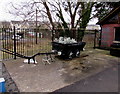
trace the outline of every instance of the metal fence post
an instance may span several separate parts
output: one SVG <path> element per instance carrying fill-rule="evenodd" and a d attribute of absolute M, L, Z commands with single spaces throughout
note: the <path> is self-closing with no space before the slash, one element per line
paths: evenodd
<path fill-rule="evenodd" d="M 14 28 L 14 59 L 16 59 L 16 37 L 15 26 L 14 26 L 13 30 Z"/>
<path fill-rule="evenodd" d="M 37 32 L 37 26 L 35 30 L 36 36 L 36 44 L 38 44 L 37 35 L 38 37 Z"/>
<path fill-rule="evenodd" d="M 38 43 L 37 38 L 37 32 L 38 34 L 37 29 L 37 18 L 38 10 L 36 8 L 36 30 L 35 28 L 36 32 L 35 30 L 36 34 L 36 45 Z"/>
<path fill-rule="evenodd" d="M 94 37 L 94 47 L 93 47 L 95 50 L 96 46 L 96 38 L 97 30 L 95 30 L 94 33 L 95 34 Z"/>

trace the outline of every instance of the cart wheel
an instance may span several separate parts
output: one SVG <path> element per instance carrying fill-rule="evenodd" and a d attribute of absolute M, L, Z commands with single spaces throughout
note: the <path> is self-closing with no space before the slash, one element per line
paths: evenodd
<path fill-rule="evenodd" d="M 69 52 L 68 53 L 68 58 L 71 59 L 73 58 L 73 52 L 71 51 Z"/>
<path fill-rule="evenodd" d="M 80 52 L 81 51 L 77 50 L 75 52 L 75 57 L 79 57 L 80 56 Z"/>

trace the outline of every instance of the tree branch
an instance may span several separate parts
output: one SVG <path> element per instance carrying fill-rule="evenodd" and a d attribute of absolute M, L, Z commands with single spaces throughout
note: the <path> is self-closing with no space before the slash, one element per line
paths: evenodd
<path fill-rule="evenodd" d="M 73 15 L 72 13 L 71 6 L 70 2 L 66 2 L 68 3 L 68 6 L 70 15 L 71 19 Z"/>
<path fill-rule="evenodd" d="M 46 2 L 43 2 L 43 4 L 46 9 L 49 20 L 52 26 L 53 31 L 54 29 L 54 25 L 50 11 L 48 6 Z"/>

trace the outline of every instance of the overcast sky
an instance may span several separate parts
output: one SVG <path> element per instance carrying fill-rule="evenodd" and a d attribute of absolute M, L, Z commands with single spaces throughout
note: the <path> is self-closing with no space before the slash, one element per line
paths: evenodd
<path fill-rule="evenodd" d="M 14 16 L 9 13 L 8 10 L 9 8 L 10 10 L 9 4 L 10 2 L 20 4 L 18 3 L 25 1 L 29 1 L 27 0 L 0 0 L 0 21 L 7 21 L 16 20 L 20 20 L 19 17 Z M 90 21 L 89 24 L 95 24 L 97 21 L 97 19 L 94 19 Z"/>
<path fill-rule="evenodd" d="M 11 3 L 9 2 L 16 3 L 20 3 L 22 1 L 26 1 L 24 0 L 0 0 L 0 21 L 4 21 L 17 20 L 17 17 L 16 17 L 12 15 L 8 12 L 8 9 L 10 9 L 9 4 Z"/>

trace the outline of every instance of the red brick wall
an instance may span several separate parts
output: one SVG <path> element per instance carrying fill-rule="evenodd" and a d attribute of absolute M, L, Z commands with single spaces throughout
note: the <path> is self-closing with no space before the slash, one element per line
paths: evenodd
<path fill-rule="evenodd" d="M 115 27 L 120 27 L 120 24 L 104 24 L 106 25 L 102 25 L 102 29 L 101 42 L 101 47 L 110 47 L 110 46 L 113 42 L 115 38 L 115 34 L 114 36 L 115 32 Z"/>

